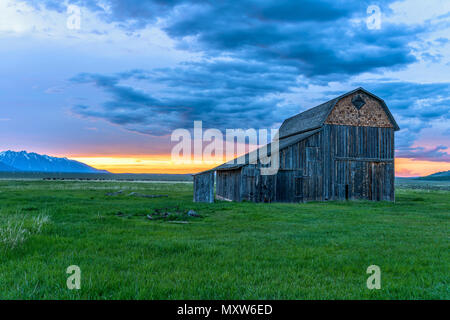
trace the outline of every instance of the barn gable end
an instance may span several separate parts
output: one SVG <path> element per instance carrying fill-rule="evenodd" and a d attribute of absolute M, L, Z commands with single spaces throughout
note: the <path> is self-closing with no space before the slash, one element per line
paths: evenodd
<path fill-rule="evenodd" d="M 357 91 L 340 99 L 335 105 L 326 119 L 325 124 L 344 125 L 355 126 L 374 127 L 393 128 L 394 126 L 379 100 L 361 91 Z"/>

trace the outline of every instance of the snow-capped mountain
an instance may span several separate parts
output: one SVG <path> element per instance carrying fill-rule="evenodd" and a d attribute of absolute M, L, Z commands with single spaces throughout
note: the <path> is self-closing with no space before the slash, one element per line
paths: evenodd
<path fill-rule="evenodd" d="M 37 153 L 22 151 L 18 152 L 12 151 L 4 151 L 0 153 L 0 163 L 6 166 L 6 169 L 10 168 L 10 170 L 1 170 L 2 166 L 0 165 L 0 171 L 16 171 L 39 172 L 57 172 L 80 173 L 106 173 L 107 171 L 96 169 L 85 164 L 74 160 L 70 160 L 66 158 L 60 158 L 37 154 Z"/>

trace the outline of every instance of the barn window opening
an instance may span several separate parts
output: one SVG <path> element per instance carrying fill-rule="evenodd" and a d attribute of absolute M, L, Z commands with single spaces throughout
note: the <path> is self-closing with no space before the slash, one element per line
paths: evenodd
<path fill-rule="evenodd" d="M 363 98 L 359 95 L 357 95 L 352 98 L 352 103 L 358 110 L 362 108 L 365 104 L 365 102 Z"/>
<path fill-rule="evenodd" d="M 349 198 L 349 186 L 347 183 L 345 186 L 345 199 L 348 200 Z"/>

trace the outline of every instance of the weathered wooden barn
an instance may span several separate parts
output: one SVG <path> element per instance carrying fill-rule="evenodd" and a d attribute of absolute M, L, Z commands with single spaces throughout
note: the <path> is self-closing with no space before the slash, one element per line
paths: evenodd
<path fill-rule="evenodd" d="M 235 159 L 215 168 L 194 175 L 194 202 L 214 202 L 214 195 L 219 200 L 266 202 L 296 202 L 359 199 L 394 201 L 394 134 L 399 128 L 388 108 L 383 100 L 362 88 L 359 88 L 285 120 L 279 130 L 279 171 L 273 175 L 261 175 L 261 170 L 264 166 L 258 158 L 257 163 L 248 161 L 252 156 L 247 154 L 239 158 L 241 163 Z M 216 192 L 213 191 L 216 180 Z M 272 156 L 268 151 L 267 158 Z"/>

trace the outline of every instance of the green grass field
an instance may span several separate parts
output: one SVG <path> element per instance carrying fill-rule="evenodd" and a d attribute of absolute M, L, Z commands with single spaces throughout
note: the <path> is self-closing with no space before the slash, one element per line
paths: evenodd
<path fill-rule="evenodd" d="M 65 181 L 3 181 L 0 185 L 0 299 L 450 299 L 450 257 L 449 253 L 450 191 L 398 188 L 396 192 L 397 203 L 353 202 L 338 202 L 295 204 L 264 204 L 217 202 L 213 204 L 192 204 L 192 183 L 87 182 Z M 369 290 L 366 286 L 368 265 L 378 265 L 381 269 L 381 290 Z M 81 269 L 81 290 L 68 290 L 66 268 L 77 264 Z M 132 192 L 147 194 L 168 194 L 167 198 L 147 198 L 127 195 Z M 167 217 L 154 215 L 153 221 L 146 218 L 155 211 L 173 213 Z M 202 217 L 187 217 L 183 213 L 193 208 Z M 105 194 L 122 190 L 121 194 L 110 196 Z"/>

